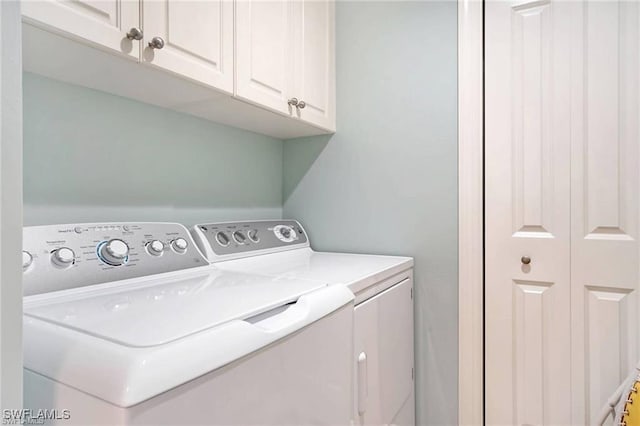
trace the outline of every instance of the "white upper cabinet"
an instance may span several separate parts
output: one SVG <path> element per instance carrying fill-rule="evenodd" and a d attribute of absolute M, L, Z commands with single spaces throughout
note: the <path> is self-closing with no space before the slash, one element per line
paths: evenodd
<path fill-rule="evenodd" d="M 335 132 L 335 75 L 334 0 L 23 0 L 23 64 L 25 70 L 60 80 L 176 110 L 221 123 L 284 139 Z"/>
<path fill-rule="evenodd" d="M 236 96 L 240 98 L 285 114 L 292 114 L 294 109 L 289 103 L 293 90 L 293 57 L 292 53 L 294 46 L 294 1 L 284 0 L 279 1 L 239 0 L 236 4 Z"/>
<path fill-rule="evenodd" d="M 294 68 L 294 94 L 299 100 L 299 106 L 296 110 L 296 115 L 306 121 L 327 129 L 335 129 L 335 61 L 334 16 L 335 6 L 334 1 L 304 0 L 294 3 L 297 10 L 295 22 L 297 26 Z"/>
<path fill-rule="evenodd" d="M 145 35 L 142 53 L 142 61 L 229 93 L 233 93 L 233 2 L 229 0 L 215 1 L 154 0 L 152 1 L 142 1 L 142 27 Z M 150 47 L 149 43 L 154 44 L 155 47 Z"/>
<path fill-rule="evenodd" d="M 334 2 L 325 0 L 281 1 L 237 0 L 236 8 L 236 96 L 248 101 L 297 118 L 328 130 L 335 130 L 335 89 Z"/>
<path fill-rule="evenodd" d="M 79 0 L 71 1 L 49 0 L 34 0 L 32 1 L 22 1 L 22 14 L 27 22 L 34 22 L 42 26 L 74 36 L 104 48 L 124 54 L 135 59 L 139 58 L 139 43 L 134 40 L 127 38 L 127 33 L 133 28 L 139 28 L 140 17 L 139 0 Z"/>

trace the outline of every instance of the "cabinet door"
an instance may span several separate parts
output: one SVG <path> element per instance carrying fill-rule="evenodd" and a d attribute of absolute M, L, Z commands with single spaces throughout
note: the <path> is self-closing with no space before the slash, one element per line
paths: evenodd
<path fill-rule="evenodd" d="M 233 2 L 229 0 L 187 1 L 180 0 L 143 0 L 143 29 L 145 34 L 142 57 L 143 62 L 156 66 L 193 80 L 229 93 L 233 93 Z M 155 37 L 160 37 L 164 42 L 162 49 L 152 49 L 148 43 Z"/>
<path fill-rule="evenodd" d="M 355 357 L 355 407 L 354 418 L 359 425 L 378 425 L 395 423 L 397 415 L 406 404 L 408 398 L 413 397 L 413 316 L 412 279 L 407 279 L 357 306 L 354 313 Z"/>
<path fill-rule="evenodd" d="M 255 104 L 286 114 L 292 114 L 292 108 L 287 104 L 292 91 L 293 57 L 292 51 L 294 46 L 293 31 L 293 12 L 294 2 L 284 1 L 241 0 L 236 3 L 236 96 Z"/>
<path fill-rule="evenodd" d="M 487 92 L 486 103 L 486 174 L 485 187 L 486 223 L 485 339 L 486 425 L 586 424 L 572 422 L 570 406 L 571 379 L 570 272 L 570 82 L 571 39 L 567 31 L 577 17 L 570 2 L 540 2 L 532 0 L 486 3 L 486 34 L 485 71 Z"/>
<path fill-rule="evenodd" d="M 137 60 L 139 56 L 139 42 L 127 39 L 126 34 L 131 28 L 140 26 L 139 0 L 78 0 L 74 1 L 50 0 L 22 1 L 22 13 L 25 20 L 38 26 L 62 32 L 75 38 L 79 38 L 101 47 L 127 55 Z"/>
<path fill-rule="evenodd" d="M 293 95 L 305 103 L 305 107 L 301 109 L 296 109 L 295 113 L 300 119 L 329 130 L 335 130 L 335 4 L 333 0 L 304 0 L 295 3 L 296 13 L 295 26 L 296 24 L 295 37 L 296 44 L 294 64 L 294 77 L 295 87 Z"/>

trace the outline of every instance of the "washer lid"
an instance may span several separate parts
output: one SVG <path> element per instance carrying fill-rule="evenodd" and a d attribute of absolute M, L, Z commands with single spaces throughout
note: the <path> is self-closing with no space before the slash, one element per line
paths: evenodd
<path fill-rule="evenodd" d="M 277 278 L 233 272 L 226 272 L 208 268 L 203 272 L 173 275 L 171 277 L 136 279 L 33 296 L 25 298 L 24 311 L 26 315 L 130 347 L 147 347 L 165 344 L 236 319 L 243 320 L 296 300 L 302 295 L 327 286 L 323 283 L 283 277 Z"/>
<path fill-rule="evenodd" d="M 53 294 L 29 297 L 25 304 L 26 312 L 23 323 L 24 368 L 121 407 L 130 407 L 242 358 L 316 323 L 339 309 L 352 310 L 354 296 L 345 286 L 329 286 L 306 283 L 300 280 L 272 280 L 262 277 L 228 273 L 216 273 L 168 280 L 155 279 L 114 283 L 107 287 L 71 292 L 67 290 Z M 314 287 L 318 289 L 302 295 L 293 303 L 283 307 L 279 305 Z M 126 303 L 116 297 L 126 297 Z"/>

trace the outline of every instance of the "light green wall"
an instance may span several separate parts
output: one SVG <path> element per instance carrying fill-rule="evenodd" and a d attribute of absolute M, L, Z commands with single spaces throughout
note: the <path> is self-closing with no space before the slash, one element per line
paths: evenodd
<path fill-rule="evenodd" d="M 119 97 L 25 73 L 24 78 L 24 205 L 25 225 L 90 221 L 133 221 L 137 220 L 174 221 L 190 224 L 200 221 L 264 218 L 280 218 L 282 202 L 282 141 L 265 136 L 213 123 L 186 115 Z"/>
<path fill-rule="evenodd" d="M 421 425 L 457 425 L 457 59 L 457 2 L 342 2 L 337 2 L 337 133 L 332 136 L 285 141 L 284 216 L 299 219 L 306 226 L 315 249 L 405 255 L 416 257 L 415 284 L 417 422 Z"/>

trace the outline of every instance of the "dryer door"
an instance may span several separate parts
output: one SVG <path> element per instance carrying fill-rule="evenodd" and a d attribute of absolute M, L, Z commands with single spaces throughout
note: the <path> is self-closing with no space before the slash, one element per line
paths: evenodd
<path fill-rule="evenodd" d="M 412 279 L 407 279 L 355 307 L 354 321 L 355 343 L 355 403 L 354 418 L 359 425 L 376 425 L 385 424 L 414 425 L 413 376 L 413 320 Z"/>

